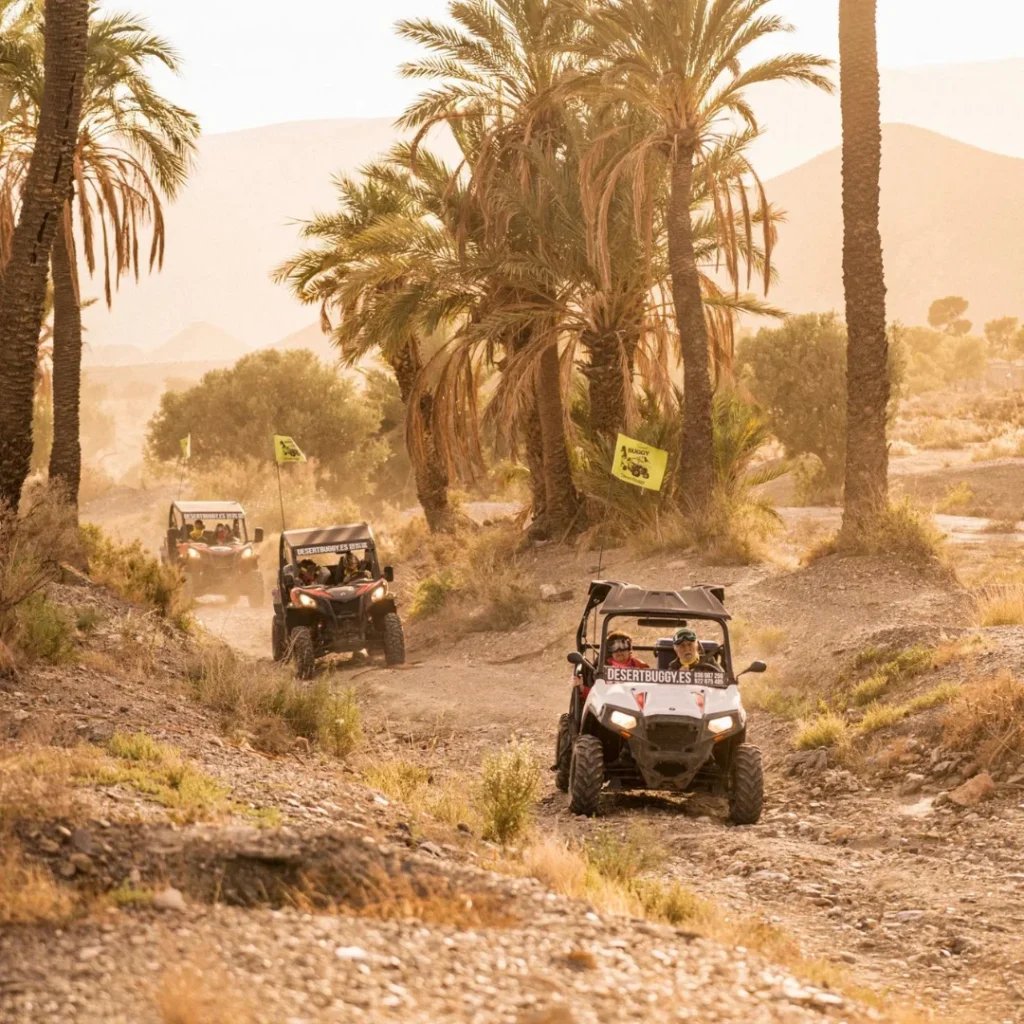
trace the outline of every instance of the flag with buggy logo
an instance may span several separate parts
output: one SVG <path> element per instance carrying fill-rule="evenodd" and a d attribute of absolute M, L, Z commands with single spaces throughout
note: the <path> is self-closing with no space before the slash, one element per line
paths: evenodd
<path fill-rule="evenodd" d="M 191 436 L 190 434 L 185 437 L 180 439 L 181 457 L 183 461 L 188 461 L 191 457 Z"/>
<path fill-rule="evenodd" d="M 308 460 L 294 440 L 290 436 L 274 435 L 275 456 L 278 464 L 285 463 L 304 463 Z"/>
<path fill-rule="evenodd" d="M 618 434 L 612 468 L 612 475 L 625 482 L 643 488 L 657 491 L 661 489 L 667 466 L 668 452 L 628 437 L 622 434 Z"/>

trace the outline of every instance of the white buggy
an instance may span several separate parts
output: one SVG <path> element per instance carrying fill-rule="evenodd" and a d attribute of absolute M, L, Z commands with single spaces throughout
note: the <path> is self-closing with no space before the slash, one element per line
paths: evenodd
<path fill-rule="evenodd" d="M 728 796 L 730 820 L 737 824 L 753 824 L 760 818 L 763 801 L 763 776 L 760 749 L 746 742 L 747 718 L 737 680 L 748 672 L 764 672 L 767 665 L 757 660 L 737 676 L 733 671 L 723 587 L 699 586 L 678 591 L 655 591 L 613 581 L 594 581 L 577 633 L 577 650 L 567 657 L 575 668 L 570 711 L 560 717 L 554 767 L 558 789 L 570 794 L 570 809 L 577 814 L 594 815 L 605 783 L 614 789 L 655 790 L 685 793 L 700 789 Z M 701 639 L 701 661 L 691 671 L 679 670 L 669 634 L 678 627 L 704 625 L 718 635 Z M 608 664 L 609 633 L 619 629 L 637 633 L 632 648 L 650 668 L 622 668 Z"/>

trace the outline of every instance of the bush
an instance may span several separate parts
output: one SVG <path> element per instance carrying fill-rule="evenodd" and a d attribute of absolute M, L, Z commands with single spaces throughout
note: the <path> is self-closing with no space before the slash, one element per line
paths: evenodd
<path fill-rule="evenodd" d="M 187 613 L 191 605 L 185 590 L 184 582 L 178 572 L 147 553 L 138 540 L 125 544 L 117 543 L 105 535 L 99 527 L 91 524 L 83 524 L 80 530 L 82 544 L 87 558 L 89 574 L 93 580 L 107 587 L 126 600 L 153 609 L 164 618 L 180 621 Z"/>
<path fill-rule="evenodd" d="M 484 761 L 479 800 L 483 820 L 485 837 L 505 845 L 522 835 L 530 821 L 540 782 L 540 767 L 532 748 L 524 741 L 511 740 L 503 750 L 489 755 Z"/>
<path fill-rule="evenodd" d="M 66 611 L 55 604 L 43 593 L 36 593 L 17 607 L 14 617 L 15 622 L 11 646 L 29 662 L 44 661 L 53 664 L 64 664 L 74 660 L 76 649 L 74 641 L 74 623 Z"/>
<path fill-rule="evenodd" d="M 1024 586 L 1009 586 L 981 596 L 977 599 L 976 614 L 977 624 L 982 627 L 1008 626 L 1013 625 L 1019 626 L 1024 625 Z"/>
<path fill-rule="evenodd" d="M 165 392 L 147 431 L 147 456 L 157 464 L 178 461 L 180 438 L 191 434 L 193 464 L 200 469 L 227 459 L 255 459 L 268 463 L 272 456 L 272 437 L 275 433 L 292 435 L 313 463 L 321 482 L 336 493 L 365 493 L 375 471 L 388 456 L 388 444 L 375 436 L 381 423 L 381 407 L 358 392 L 355 385 L 306 350 L 285 351 L 263 350 L 241 358 L 232 368 L 208 372 L 198 385 L 181 392 Z"/>
<path fill-rule="evenodd" d="M 944 537 L 933 524 L 929 515 L 917 509 L 906 498 L 898 503 L 887 507 L 867 531 L 863 533 L 852 542 L 839 544 L 839 538 L 832 538 L 807 555 L 805 560 L 809 562 L 818 557 L 837 552 L 848 555 L 893 556 L 918 565 L 933 562 L 944 549 Z"/>
<path fill-rule="evenodd" d="M 1006 671 L 997 675 L 965 687 L 952 701 L 943 721 L 943 741 L 948 748 L 973 752 L 983 764 L 991 765 L 1024 755 L 1024 685 Z"/>
<path fill-rule="evenodd" d="M 737 351 L 736 366 L 739 379 L 767 414 L 773 429 L 790 457 L 815 455 L 822 466 L 815 488 L 826 494 L 841 485 L 846 437 L 846 329 L 835 313 L 789 317 L 781 327 L 761 329 L 756 336 L 742 340 Z M 903 368 L 900 345 L 894 341 L 890 346 L 890 375 L 892 394 L 889 417 L 894 417 L 898 404 Z"/>

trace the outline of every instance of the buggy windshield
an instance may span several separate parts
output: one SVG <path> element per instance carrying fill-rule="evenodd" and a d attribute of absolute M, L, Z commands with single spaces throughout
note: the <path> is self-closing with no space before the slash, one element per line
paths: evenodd
<path fill-rule="evenodd" d="M 629 657 L 651 668 L 668 669 L 677 658 L 672 642 L 673 635 L 680 629 L 692 630 L 697 639 L 696 653 L 702 662 L 714 664 L 728 672 L 729 667 L 724 626 L 718 620 L 695 618 L 662 620 L 624 615 L 607 616 L 604 639 L 600 633 L 602 617 L 596 616 L 587 639 L 587 660 L 596 666 L 603 641 L 604 645 L 604 663 L 610 665 L 614 647 L 619 649 L 615 656 L 617 662 L 624 663 Z M 624 634 L 630 641 L 628 647 L 618 634 Z"/>
<path fill-rule="evenodd" d="M 244 515 L 227 515 L 223 513 L 215 513 L 209 516 L 193 515 L 186 518 L 179 529 L 180 539 L 183 541 L 213 545 L 241 545 L 249 541 Z"/>

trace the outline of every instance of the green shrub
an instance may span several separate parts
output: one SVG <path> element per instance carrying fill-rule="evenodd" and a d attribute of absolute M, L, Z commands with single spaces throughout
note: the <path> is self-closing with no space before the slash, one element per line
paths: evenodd
<path fill-rule="evenodd" d="M 531 746 L 524 741 L 511 740 L 502 751 L 489 754 L 484 760 L 479 800 L 486 838 L 506 844 L 522 835 L 530 820 L 540 781 L 540 767 Z"/>
<path fill-rule="evenodd" d="M 83 523 L 80 532 L 91 578 L 106 586 L 126 600 L 152 609 L 165 618 L 177 620 L 185 616 L 190 606 L 183 580 L 178 572 L 149 555 L 138 540 L 125 544 L 120 544 L 107 537 L 98 526 Z"/>
<path fill-rule="evenodd" d="M 74 623 L 66 611 L 53 603 L 44 593 L 37 592 L 20 604 L 14 612 L 15 625 L 12 640 L 13 645 L 28 662 L 43 661 L 53 664 L 64 664 L 74 660 L 76 649 L 74 641 Z"/>
<path fill-rule="evenodd" d="M 410 609 L 410 618 L 424 617 L 436 614 L 446 607 L 452 594 L 457 592 L 459 585 L 455 575 L 451 570 L 443 569 L 422 579 L 417 586 Z"/>
<path fill-rule="evenodd" d="M 588 863 L 605 877 L 621 883 L 627 883 L 636 879 L 639 875 L 660 865 L 665 860 L 665 850 L 656 843 L 652 836 L 643 832 L 634 831 L 625 841 L 609 833 L 602 834 L 586 844 L 585 852 Z"/>

